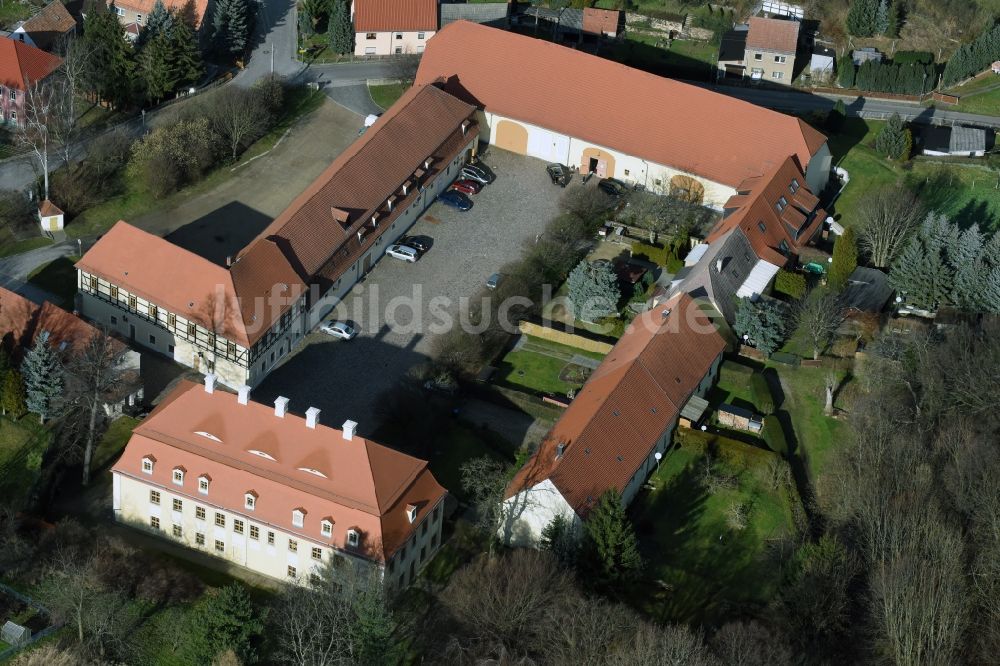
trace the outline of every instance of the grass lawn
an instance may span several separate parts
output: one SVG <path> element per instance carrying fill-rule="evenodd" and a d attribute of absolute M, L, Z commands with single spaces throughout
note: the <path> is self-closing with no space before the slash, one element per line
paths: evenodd
<path fill-rule="evenodd" d="M 669 40 L 662 35 L 633 32 L 629 32 L 625 41 L 611 47 L 606 56 L 630 66 L 664 76 L 683 79 L 708 80 L 713 77 L 718 46 L 706 41 L 676 39 L 668 45 Z"/>
<path fill-rule="evenodd" d="M 372 99 L 378 106 L 385 110 L 394 104 L 411 85 L 411 82 L 402 82 L 378 85 L 368 85 L 368 89 Z"/>
<path fill-rule="evenodd" d="M 32 250 L 47 246 L 52 244 L 52 240 L 46 237 L 38 236 L 20 240 L 14 240 L 7 234 L 0 234 L 3 237 L 0 240 L 0 257 L 5 257 L 23 253 Z"/>
<path fill-rule="evenodd" d="M 572 356 L 581 356 L 598 361 L 603 358 L 602 354 L 585 351 L 533 337 L 528 336 L 522 348 L 508 353 L 499 364 L 496 375 L 501 382 L 519 389 L 528 389 L 543 393 L 565 394 L 572 389 L 579 389 L 589 375 L 589 369 L 571 362 Z M 561 376 L 564 372 L 572 377 Z"/>
<path fill-rule="evenodd" d="M 850 226 L 856 222 L 859 206 L 867 192 L 899 183 L 913 189 L 927 206 L 963 224 L 978 223 L 986 231 L 1000 229 L 1000 190 L 996 189 L 998 179 L 995 173 L 974 165 L 952 164 L 916 159 L 909 170 L 878 155 L 871 146 L 883 122 L 851 118 L 847 120 L 842 131 L 829 137 L 835 164 L 846 169 L 850 175 L 850 182 L 832 208 L 841 223 Z"/>
<path fill-rule="evenodd" d="M 13 24 L 21 20 L 29 18 L 32 13 L 32 6 L 28 4 L 22 4 L 18 2 L 9 1 L 0 4 L 0 29 L 10 30 Z"/>
<path fill-rule="evenodd" d="M 76 291 L 77 283 L 76 273 L 74 264 L 80 257 L 61 257 L 34 270 L 28 277 L 29 282 L 45 290 L 57 298 L 56 304 L 68 310 L 72 310 L 73 302 Z"/>
<path fill-rule="evenodd" d="M 50 432 L 37 424 L 37 417 L 29 414 L 16 422 L 6 417 L 0 417 L 0 496 L 16 507 L 23 502 L 39 474 L 43 455 L 48 446 L 50 438 Z"/>
<path fill-rule="evenodd" d="M 140 423 L 138 419 L 128 416 L 121 416 L 110 424 L 107 430 L 98 443 L 93 453 L 91 469 L 97 471 L 112 463 L 119 455 L 124 448 L 133 430 Z"/>
<path fill-rule="evenodd" d="M 780 567 L 768 557 L 768 542 L 789 537 L 795 533 L 792 501 L 797 501 L 784 484 L 770 485 L 767 471 L 772 460 L 782 461 L 775 454 L 728 439 L 684 429 L 675 436 L 676 444 L 650 479 L 651 488 L 640 494 L 630 509 L 647 565 L 644 580 L 633 589 L 632 601 L 657 621 L 711 623 L 731 614 L 744 604 L 766 604 L 780 583 Z M 715 464 L 716 474 L 730 477 L 729 485 L 712 491 L 701 479 L 705 445 L 712 441 L 719 453 Z M 743 506 L 747 516 L 741 528 L 730 517 L 733 506 Z"/>
<path fill-rule="evenodd" d="M 156 208 L 169 208 L 198 194 L 211 189 L 233 176 L 233 164 L 224 164 L 217 168 L 200 181 L 192 184 L 162 199 L 156 199 L 139 184 L 137 180 L 125 175 L 123 193 L 85 211 L 66 225 L 67 237 L 76 238 L 101 234 L 119 220 L 134 219 Z M 326 97 L 321 92 L 299 87 L 289 91 L 285 101 L 285 109 L 274 127 L 240 156 L 241 162 L 269 151 L 295 121 L 320 107 Z"/>
<path fill-rule="evenodd" d="M 460 467 L 471 459 L 488 456 L 507 463 L 514 463 L 514 455 L 509 444 L 496 434 L 476 429 L 454 421 L 435 443 L 436 448 L 429 459 L 429 468 L 440 485 L 461 501 L 466 501 L 465 493 L 462 487 Z"/>

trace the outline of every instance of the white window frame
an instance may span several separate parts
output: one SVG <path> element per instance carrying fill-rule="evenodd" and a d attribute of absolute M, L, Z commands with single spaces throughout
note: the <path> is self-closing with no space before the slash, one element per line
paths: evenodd
<path fill-rule="evenodd" d="M 420 40 L 424 40 L 425 38 L 425 32 L 418 32 L 417 35 L 417 39 Z"/>
<path fill-rule="evenodd" d="M 754 56 L 754 60 L 757 61 L 762 61 L 763 57 L 763 54 L 759 53 L 755 53 Z"/>
<path fill-rule="evenodd" d="M 786 63 L 787 58 L 783 55 L 775 55 L 774 58 L 774 62 L 779 64 L 783 64 Z"/>
<path fill-rule="evenodd" d="M 140 25 L 142 24 L 142 14 L 136 14 L 136 23 Z"/>
<path fill-rule="evenodd" d="M 327 537 L 332 537 L 332 530 L 333 526 L 332 522 L 324 519 L 321 523 L 321 532 L 322 536 Z"/>
<path fill-rule="evenodd" d="M 172 482 L 176 485 L 183 486 L 185 473 L 183 469 L 178 468 L 174 468 L 172 472 Z"/>
<path fill-rule="evenodd" d="M 773 73 L 772 71 L 772 78 L 778 80 L 783 79 L 783 72 L 778 71 L 774 71 Z"/>
<path fill-rule="evenodd" d="M 142 472 L 146 474 L 152 474 L 154 469 L 155 463 L 150 457 L 144 457 L 142 460 Z"/>
<path fill-rule="evenodd" d="M 210 479 L 207 476 L 201 475 L 198 480 L 198 491 L 200 494 L 207 495 L 209 492 Z"/>
<path fill-rule="evenodd" d="M 125 16 L 125 11 L 123 8 L 115 6 L 115 10 L 117 15 L 121 17 Z"/>
<path fill-rule="evenodd" d="M 365 55 L 375 55 L 376 53 L 376 48 L 372 46 L 370 47 L 366 47 L 365 50 Z"/>
<path fill-rule="evenodd" d="M 357 547 L 359 544 L 359 533 L 353 529 L 349 529 L 346 534 L 347 544 L 352 547 Z"/>
<path fill-rule="evenodd" d="M 251 493 L 245 493 L 245 508 L 250 511 L 252 511 L 255 509 L 255 505 L 256 497 Z"/>
<path fill-rule="evenodd" d="M 304 524 L 305 512 L 298 509 L 292 510 L 292 522 L 293 526 L 298 528 L 302 528 Z"/>
<path fill-rule="evenodd" d="M 408 520 L 411 524 L 415 522 L 417 515 L 417 506 L 411 506 L 406 509 L 406 512 Z"/>

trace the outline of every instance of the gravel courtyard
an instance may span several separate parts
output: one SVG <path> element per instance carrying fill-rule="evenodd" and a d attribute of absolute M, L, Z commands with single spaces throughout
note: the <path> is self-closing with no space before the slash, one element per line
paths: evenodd
<path fill-rule="evenodd" d="M 344 298 L 342 317 L 360 324 L 361 334 L 349 342 L 336 341 L 318 332 L 311 333 L 300 347 L 254 391 L 254 399 L 266 403 L 281 395 L 291 398 L 291 409 L 300 413 L 311 405 L 322 409 L 321 421 L 337 427 L 349 418 L 359 422 L 360 435 L 371 434 L 377 426 L 375 408 L 379 394 L 393 387 L 409 368 L 428 359 L 435 333 L 440 333 L 441 312 L 456 316 L 460 299 L 475 295 L 490 275 L 520 256 L 525 243 L 531 243 L 558 210 L 558 198 L 565 191 L 550 184 L 542 161 L 491 148 L 483 160 L 498 174 L 495 182 L 473 197 L 474 209 L 464 213 L 435 202 L 407 233 L 433 238 L 433 247 L 414 265 L 386 257 Z"/>

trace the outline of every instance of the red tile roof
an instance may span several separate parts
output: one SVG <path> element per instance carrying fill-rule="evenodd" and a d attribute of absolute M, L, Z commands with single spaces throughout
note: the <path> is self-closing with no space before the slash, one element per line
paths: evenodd
<path fill-rule="evenodd" d="M 38 48 L 47 50 L 54 45 L 57 39 L 76 28 L 76 22 L 64 5 L 60 0 L 54 0 L 32 17 L 25 21 L 21 27 L 31 38 L 31 40 Z"/>
<path fill-rule="evenodd" d="M 320 424 L 310 429 L 303 418 L 287 412 L 283 418 L 275 416 L 274 407 L 250 401 L 245 406 L 238 403 L 237 396 L 217 389 L 209 395 L 200 384 L 184 381 L 138 426 L 113 470 L 190 496 L 192 500 L 227 509 L 313 541 L 383 561 L 404 544 L 425 517 L 441 502 L 447 492 L 437 483 L 425 462 L 355 435 L 346 441 L 341 430 Z M 182 489 L 172 483 L 172 469 L 182 465 L 187 472 Z M 346 530 L 355 529 L 362 535 L 359 549 L 347 546 Z M 141 460 L 148 455 L 156 459 L 152 476 L 141 473 Z M 207 497 L 196 490 L 199 476 L 207 475 L 212 479 Z M 334 524 L 332 537 L 323 538 L 319 521 L 328 516 Z M 306 513 L 303 528 L 292 525 L 292 511 L 299 508 Z M 258 497 L 253 511 L 245 510 L 244 494 L 252 490 Z M 418 507 L 417 520 L 411 523 L 406 515 L 407 504 Z"/>
<path fill-rule="evenodd" d="M 749 21 L 749 29 L 747 33 L 746 44 L 746 49 L 769 51 L 781 53 L 795 53 L 798 41 L 799 25 L 798 21 L 758 17 L 751 17 Z"/>
<path fill-rule="evenodd" d="M 788 260 L 780 248 L 782 241 L 787 245 L 787 255 L 794 255 L 813 238 L 825 219 L 825 211 L 816 209 L 819 200 L 808 188 L 805 177 L 791 156 L 764 175 L 746 180 L 737 187 L 738 192 L 723 207 L 728 213 L 712 230 L 706 238 L 707 243 L 717 242 L 736 226 L 741 229 L 759 258 L 782 267 Z"/>
<path fill-rule="evenodd" d="M 600 9 L 586 6 L 583 10 L 583 18 L 582 25 L 584 33 L 593 34 L 606 34 L 617 35 L 621 13 L 619 10 Z"/>
<path fill-rule="evenodd" d="M 33 345 L 38 335 L 45 330 L 49 333 L 49 345 L 57 349 L 61 348 L 70 353 L 77 353 L 83 350 L 94 336 L 100 334 L 99 330 L 73 314 L 62 309 L 47 301 L 39 305 L 10 290 L 0 287 L 0 332 L 3 336 L 0 340 L 10 353 L 16 356 Z M 113 340 L 112 344 L 119 354 L 128 350 L 125 344 L 117 340 Z"/>
<path fill-rule="evenodd" d="M 605 491 L 612 488 L 622 491 L 647 459 L 659 439 L 676 418 L 725 347 L 725 343 L 708 318 L 688 295 L 679 294 L 636 318 L 591 377 L 540 445 L 539 450 L 515 476 L 507 490 L 509 497 L 548 478 L 578 514 L 585 515 L 592 503 Z M 566 445 L 562 456 L 557 458 L 558 444 Z"/>
<path fill-rule="evenodd" d="M 41 216 L 46 217 L 55 216 L 64 214 L 62 210 L 50 201 L 47 199 L 43 201 L 39 207 L 39 212 Z"/>
<path fill-rule="evenodd" d="M 211 262 L 162 238 L 139 229 L 120 220 L 76 264 L 77 268 L 102 277 L 114 284 L 169 311 L 198 323 L 245 347 L 251 347 L 304 292 L 305 286 L 274 242 L 264 239 L 255 240 L 229 269 Z"/>
<path fill-rule="evenodd" d="M 418 85 L 444 79 L 445 90 L 488 111 L 543 127 L 732 186 L 779 164 L 790 154 L 804 167 L 827 139 L 801 120 L 695 86 L 656 76 L 595 56 L 544 41 L 465 21 L 448 24 L 429 40 L 415 79 Z"/>
<path fill-rule="evenodd" d="M 444 164 L 479 131 L 473 120 L 474 108 L 433 86 L 414 86 L 407 91 L 369 130 L 336 158 L 333 163 L 262 232 L 259 238 L 274 238 L 287 250 L 304 278 L 313 279 L 337 255 L 344 253 L 340 264 L 353 263 L 358 245 L 370 242 L 376 235 L 370 225 L 372 214 L 379 213 L 379 230 L 408 205 L 419 189 L 413 186 L 406 196 L 401 194 L 401 185 L 412 177 L 428 157 L 435 156 L 435 164 Z M 385 202 L 394 195 L 398 197 L 390 212 Z M 466 119 L 471 121 L 464 134 L 460 127 Z M 437 174 L 433 164 L 428 175 Z M 356 238 L 361 231 L 363 240 Z"/>
<path fill-rule="evenodd" d="M 171 12 L 185 12 L 189 1 L 194 14 L 190 17 L 196 27 L 200 26 L 205 17 L 209 0 L 163 0 L 164 7 Z M 148 16 L 154 8 L 156 0 L 113 0 L 115 6 Z M 112 0 L 108 0 L 108 5 L 112 4 Z"/>
<path fill-rule="evenodd" d="M 438 26 L 438 0 L 354 0 L 354 23 L 356 32 L 435 31 Z"/>
<path fill-rule="evenodd" d="M 0 85 L 26 91 L 30 84 L 40 81 L 47 77 L 61 65 L 62 59 L 16 39 L 0 38 Z"/>

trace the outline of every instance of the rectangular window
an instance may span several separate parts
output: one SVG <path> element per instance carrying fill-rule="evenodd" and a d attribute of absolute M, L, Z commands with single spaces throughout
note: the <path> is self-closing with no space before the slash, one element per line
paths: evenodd
<path fill-rule="evenodd" d="M 242 520 L 238 519 L 234 519 L 233 524 L 233 529 L 235 533 L 240 534 L 244 534 L 244 524 Z"/>
<path fill-rule="evenodd" d="M 424 40 L 425 38 L 425 33 L 423 32 L 418 32 L 417 37 L 420 40 Z"/>
<path fill-rule="evenodd" d="M 153 319 L 153 320 L 157 320 L 158 316 L 158 306 L 150 304 L 148 308 L 149 317 Z"/>
<path fill-rule="evenodd" d="M 98 280 L 96 276 L 91 275 L 89 278 L 90 289 L 96 292 L 98 288 Z"/>
<path fill-rule="evenodd" d="M 394 54 L 402 54 L 402 47 L 398 47 L 398 46 L 394 48 Z"/>
<path fill-rule="evenodd" d="M 158 530 L 160 529 L 160 521 L 158 517 L 151 517 L 150 522 L 151 527 Z"/>
<path fill-rule="evenodd" d="M 268 531 L 267 536 L 267 541 L 268 545 L 273 546 L 275 543 L 275 533 L 272 531 Z"/>
<path fill-rule="evenodd" d="M 200 506 L 196 506 L 196 519 L 205 520 L 206 516 L 206 511 L 205 507 Z"/>
<path fill-rule="evenodd" d="M 174 524 L 172 528 L 172 532 L 174 537 L 179 538 L 183 537 L 182 536 L 182 527 L 179 525 Z"/>
<path fill-rule="evenodd" d="M 421 537 L 425 536 L 428 528 L 428 521 L 425 520 L 422 525 L 420 533 Z"/>
<path fill-rule="evenodd" d="M 251 539 L 255 540 L 259 540 L 259 527 L 255 525 L 251 525 L 249 529 L 249 535 Z"/>
<path fill-rule="evenodd" d="M 438 535 L 434 534 L 432 537 L 431 543 L 431 547 L 432 549 L 437 547 L 438 539 Z"/>
<path fill-rule="evenodd" d="M 426 547 L 422 547 L 420 551 L 420 556 L 418 562 L 418 564 L 422 563 L 424 560 L 426 556 Z"/>
<path fill-rule="evenodd" d="M 128 307 L 133 310 L 137 310 L 137 297 L 133 295 L 129 295 L 128 300 Z"/>
<path fill-rule="evenodd" d="M 236 343 L 229 341 L 227 341 L 227 355 L 231 357 L 235 357 L 237 352 Z"/>
<path fill-rule="evenodd" d="M 215 514 L 215 525 L 224 528 L 226 525 L 226 518 L 224 514 L 217 512 Z"/>
<path fill-rule="evenodd" d="M 441 507 L 439 504 L 435 509 L 433 513 L 433 520 L 436 521 L 438 520 L 440 515 Z"/>
<path fill-rule="evenodd" d="M 160 503 L 160 492 L 155 490 L 151 490 L 149 498 L 150 503 L 157 505 L 161 504 Z"/>
<path fill-rule="evenodd" d="M 313 560 L 322 560 L 322 549 L 318 547 L 313 547 L 311 550 L 311 556 Z"/>
<path fill-rule="evenodd" d="M 199 546 L 204 546 L 205 544 L 205 535 L 202 533 L 196 533 L 196 544 Z"/>
<path fill-rule="evenodd" d="M 772 72 L 772 78 L 778 80 L 783 79 L 783 72 L 778 72 L 777 70 L 776 72 Z"/>
<path fill-rule="evenodd" d="M 142 462 L 142 471 L 147 474 L 151 474 L 153 470 L 153 464 L 151 460 L 145 459 Z"/>
<path fill-rule="evenodd" d="M 182 512 L 183 504 L 182 500 L 176 498 L 172 500 L 172 507 L 173 511 Z"/>
<path fill-rule="evenodd" d="M 332 534 L 332 524 L 326 521 L 324 521 L 321 526 L 321 532 L 324 537 L 330 537 Z"/>
<path fill-rule="evenodd" d="M 176 328 L 176 315 L 173 313 L 167 313 L 167 322 L 168 328 L 172 330 Z"/>
<path fill-rule="evenodd" d="M 792 194 L 796 193 L 800 186 L 799 182 L 794 177 L 791 181 L 789 188 Z"/>
<path fill-rule="evenodd" d="M 754 56 L 754 60 L 758 61 L 762 61 L 763 55 L 760 53 L 755 53 Z"/>
<path fill-rule="evenodd" d="M 196 325 L 192 322 L 187 323 L 187 335 L 190 337 L 195 337 L 196 333 Z"/>
<path fill-rule="evenodd" d="M 220 552 L 224 552 L 225 548 L 225 545 L 223 541 L 219 540 L 215 540 L 214 544 L 215 548 L 216 551 Z"/>
<path fill-rule="evenodd" d="M 786 62 L 786 56 L 780 55 L 775 55 L 774 58 L 774 62 L 777 63 L 782 64 Z"/>
<path fill-rule="evenodd" d="M 137 24 L 141 24 L 142 22 L 142 14 L 136 14 L 136 22 Z"/>
<path fill-rule="evenodd" d="M 209 332 L 208 337 L 208 346 L 214 348 L 216 344 L 217 337 L 215 332 Z"/>
<path fill-rule="evenodd" d="M 402 33 L 396 33 L 395 35 L 395 39 L 397 40 L 401 40 L 403 36 Z"/>
<path fill-rule="evenodd" d="M 207 494 L 209 487 L 209 482 L 208 478 L 204 477 L 199 477 L 199 492 L 203 494 Z"/>
<path fill-rule="evenodd" d="M 297 572 L 296 567 L 289 565 L 287 568 L 287 575 L 288 577 L 293 579 L 297 577 Z"/>
<path fill-rule="evenodd" d="M 177 485 L 183 485 L 183 480 L 184 472 L 179 469 L 174 469 L 172 475 L 173 483 Z"/>
<path fill-rule="evenodd" d="M 368 32 L 370 33 L 366 33 L 366 39 L 369 40 L 373 40 L 377 38 L 376 33 L 372 32 Z"/>
<path fill-rule="evenodd" d="M 117 300 L 118 298 L 119 291 L 117 286 L 113 285 L 110 288 L 110 295 L 112 300 Z"/>
<path fill-rule="evenodd" d="M 297 552 L 297 541 L 292 539 L 289 539 L 288 544 L 288 550 L 291 552 Z"/>
<path fill-rule="evenodd" d="M 124 9 L 119 7 L 115 7 L 116 14 L 119 16 L 123 16 L 126 14 L 125 13 Z"/>
<path fill-rule="evenodd" d="M 319 585 L 321 581 L 321 577 L 317 574 L 313 573 L 310 573 L 309 578 L 310 584 L 314 586 Z"/>
<path fill-rule="evenodd" d="M 156 344 L 156 339 L 155 335 L 151 334 L 149 336 L 149 343 L 152 344 Z"/>

